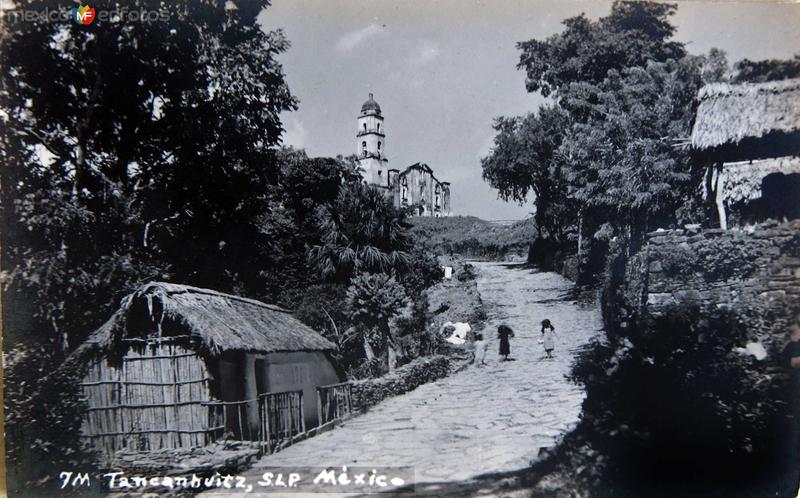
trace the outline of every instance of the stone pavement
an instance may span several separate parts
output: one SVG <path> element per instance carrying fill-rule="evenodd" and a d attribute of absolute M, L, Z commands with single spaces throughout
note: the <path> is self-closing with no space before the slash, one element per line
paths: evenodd
<path fill-rule="evenodd" d="M 588 342 L 603 327 L 599 309 L 594 305 L 581 305 L 564 298 L 573 285 L 558 274 L 539 272 L 515 264 L 476 262 L 479 289 L 490 319 L 483 334 L 490 342 L 485 367 L 472 366 L 461 372 L 403 395 L 388 399 L 363 414 L 345 422 L 341 427 L 262 458 L 246 474 L 250 482 L 256 482 L 267 467 L 414 466 L 417 482 L 448 482 L 461 481 L 481 474 L 510 471 L 527 467 L 537 455 L 540 447 L 552 445 L 557 437 L 577 422 L 583 397 L 582 390 L 565 379 L 577 348 Z M 549 317 L 557 332 L 555 358 L 547 359 L 539 342 L 540 321 Z M 516 361 L 500 362 L 495 329 L 501 322 L 512 327 L 516 335 L 511 341 L 511 357 Z"/>

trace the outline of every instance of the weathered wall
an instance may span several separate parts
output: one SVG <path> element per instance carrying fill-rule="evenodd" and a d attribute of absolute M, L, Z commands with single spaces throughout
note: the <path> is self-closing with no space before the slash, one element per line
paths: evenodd
<path fill-rule="evenodd" d="M 651 233 L 644 255 L 631 271 L 647 272 L 646 304 L 648 313 L 657 314 L 665 307 L 682 302 L 696 303 L 702 306 L 734 306 L 743 301 L 760 300 L 766 303 L 772 300 L 785 298 L 797 300 L 800 296 L 800 223 L 761 225 L 750 231 L 724 231 L 717 229 L 696 231 L 676 230 Z"/>
<path fill-rule="evenodd" d="M 450 216 L 450 184 L 442 184 L 435 177 L 431 169 L 426 165 L 415 164 L 408 168 L 402 173 L 397 173 L 397 178 L 390 181 L 390 187 L 394 192 L 395 207 L 408 206 L 417 206 L 421 210 L 415 215 L 426 216 Z"/>
<path fill-rule="evenodd" d="M 790 319 L 800 308 L 800 221 L 785 223 L 768 222 L 745 230 L 729 230 L 709 229 L 699 230 L 683 229 L 652 232 L 641 252 L 628 259 L 625 265 L 620 291 L 621 303 L 615 307 L 613 320 L 623 324 L 629 319 L 657 318 L 674 305 L 697 306 L 702 309 L 728 307 L 741 316 L 758 313 L 761 317 L 771 313 L 775 321 Z"/>
<path fill-rule="evenodd" d="M 363 410 L 375 405 L 386 398 L 406 393 L 418 387 L 423 384 L 437 380 L 447 376 L 450 372 L 450 362 L 448 357 L 438 355 L 418 358 L 380 378 L 356 381 L 352 382 L 353 410 Z"/>
<path fill-rule="evenodd" d="M 315 427 L 317 423 L 317 399 L 316 388 L 320 386 L 334 384 L 341 381 L 328 357 L 322 352 L 290 352 L 286 353 L 274 353 L 261 357 L 266 361 L 256 363 L 261 369 L 256 369 L 261 376 L 260 383 L 260 392 L 279 392 L 302 389 L 303 393 L 304 416 L 307 428 Z"/>

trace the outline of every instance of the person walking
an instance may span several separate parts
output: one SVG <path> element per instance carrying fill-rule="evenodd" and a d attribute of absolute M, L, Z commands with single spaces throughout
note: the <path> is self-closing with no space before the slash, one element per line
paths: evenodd
<path fill-rule="evenodd" d="M 499 346 L 499 354 L 503 357 L 502 361 L 507 361 L 510 354 L 510 347 L 509 338 L 514 337 L 514 333 L 512 329 L 508 326 L 502 323 L 498 328 L 498 337 L 500 341 Z"/>
<path fill-rule="evenodd" d="M 474 363 L 479 366 L 481 365 L 485 365 L 485 356 L 488 343 L 481 332 L 476 332 L 475 335 L 474 348 L 475 346 L 474 359 Z"/>
<path fill-rule="evenodd" d="M 552 358 L 552 353 L 554 349 L 555 343 L 555 329 L 549 319 L 546 319 L 541 322 L 541 326 L 542 340 L 546 354 L 548 358 Z"/>

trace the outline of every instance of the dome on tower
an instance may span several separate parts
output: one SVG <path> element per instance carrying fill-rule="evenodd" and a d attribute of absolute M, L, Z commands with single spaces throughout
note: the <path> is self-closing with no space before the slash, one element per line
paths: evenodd
<path fill-rule="evenodd" d="M 374 99 L 371 92 L 368 99 L 362 104 L 361 111 L 362 114 L 367 114 L 372 113 L 381 114 L 381 109 L 378 103 Z"/>

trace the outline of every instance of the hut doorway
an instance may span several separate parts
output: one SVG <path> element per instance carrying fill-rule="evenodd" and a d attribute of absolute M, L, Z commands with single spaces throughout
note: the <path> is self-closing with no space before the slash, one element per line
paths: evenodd
<path fill-rule="evenodd" d="M 800 173 L 787 174 L 779 173 L 773 173 L 763 177 L 761 188 L 765 211 L 764 216 L 781 220 L 785 219 L 790 220 L 800 218 Z"/>

